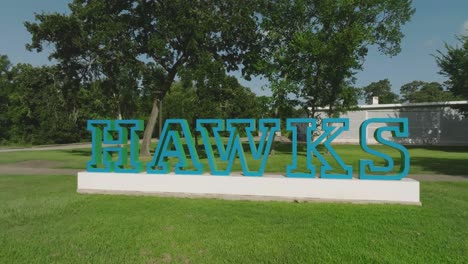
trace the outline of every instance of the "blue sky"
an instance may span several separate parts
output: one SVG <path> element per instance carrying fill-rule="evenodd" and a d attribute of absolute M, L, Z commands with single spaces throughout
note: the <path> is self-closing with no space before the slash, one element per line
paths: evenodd
<path fill-rule="evenodd" d="M 414 80 L 433 81 L 444 82 L 444 78 L 438 74 L 438 68 L 431 54 L 435 54 L 437 49 L 444 50 L 444 41 L 452 45 L 457 43 L 454 35 L 468 34 L 468 0 L 414 0 L 413 5 L 417 10 L 411 21 L 403 27 L 405 37 L 402 41 L 402 52 L 397 56 L 390 58 L 380 54 L 373 48 L 366 59 L 363 71 L 358 72 L 356 86 L 363 86 L 375 81 L 387 78 L 391 81 L 393 90 L 397 93 L 401 85 Z M 13 63 L 23 62 L 38 65 L 49 63 L 46 54 L 25 51 L 25 44 L 29 42 L 31 37 L 23 25 L 23 21 L 33 21 L 34 13 L 49 12 L 66 12 L 68 0 L 2 0 L 0 12 L 0 54 L 6 54 Z M 249 82 L 241 80 L 241 83 L 249 87 L 258 94 L 270 94 L 260 88 L 267 82 L 257 78 Z"/>

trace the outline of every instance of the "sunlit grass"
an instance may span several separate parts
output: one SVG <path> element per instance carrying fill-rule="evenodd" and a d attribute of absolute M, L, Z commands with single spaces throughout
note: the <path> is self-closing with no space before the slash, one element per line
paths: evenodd
<path fill-rule="evenodd" d="M 410 174 L 437 174 L 460 175 L 468 175 L 468 149 L 461 147 L 408 147 L 411 159 Z M 0 164 L 11 164 L 16 162 L 34 160 L 46 160 L 58 162 L 57 168 L 85 169 L 87 161 L 91 160 L 91 149 L 75 149 L 71 150 L 31 151 L 0 153 Z M 364 159 L 372 160 L 379 166 L 385 165 L 385 161 L 378 158 L 365 152 L 357 145 L 332 145 L 344 163 L 353 166 L 353 172 L 357 173 L 359 169 L 359 160 Z M 268 158 L 265 172 L 276 173 L 285 173 L 287 166 L 292 163 L 291 144 L 285 143 L 275 142 L 274 151 Z M 395 170 L 399 170 L 400 160 L 400 155 L 398 151 L 389 147 L 380 145 L 370 146 L 377 151 L 385 153 L 389 155 L 394 159 L 396 166 Z M 297 171 L 307 171 L 306 160 L 306 148 L 305 144 L 298 144 L 298 167 Z M 320 146 L 319 151 L 334 169 L 331 173 L 340 173 L 344 171 L 339 168 L 338 164 L 323 146 Z M 253 159 L 249 151 L 249 147 L 245 144 L 244 148 L 246 155 L 248 165 L 250 170 L 258 170 L 261 161 Z M 203 146 L 200 141 L 197 152 L 203 165 L 205 172 L 210 170 Z M 233 166 L 233 171 L 242 172 L 241 164 L 237 158 Z M 319 172 L 321 164 L 317 157 L 313 157 L 313 163 Z M 227 163 L 217 159 L 220 170 L 225 168 Z M 175 158 L 169 158 L 169 162 L 172 166 L 179 161 Z M 146 163 L 151 161 L 153 157 L 141 158 Z M 191 158 L 186 150 L 187 155 L 187 159 L 190 163 Z M 153 143 L 151 149 L 154 151 L 156 144 Z M 189 168 L 194 168 L 189 164 Z M 215 154 L 217 154 L 215 146 Z"/>
<path fill-rule="evenodd" d="M 101 195 L 81 195 L 76 193 L 76 176 L 37 176 L 0 176 L 0 263 L 7 263 L 331 263 L 466 263 L 468 259 L 468 183 L 421 182 L 421 194 L 422 206 L 337 204 L 274 202 L 229 201 L 210 199 L 190 199 Z"/>

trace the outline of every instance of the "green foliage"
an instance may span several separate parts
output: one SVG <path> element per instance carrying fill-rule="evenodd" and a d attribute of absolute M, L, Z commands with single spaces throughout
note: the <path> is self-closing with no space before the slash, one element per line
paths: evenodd
<path fill-rule="evenodd" d="M 32 43 L 27 47 L 41 52 L 43 43 L 52 43 L 54 47 L 51 57 L 57 59 L 63 67 L 80 82 L 87 78 L 105 78 L 108 94 L 113 96 L 117 105 L 129 100 L 135 92 L 140 81 L 146 85 L 145 94 L 150 95 L 153 103 L 150 117 L 146 126 L 142 151 L 149 154 L 148 150 L 149 142 L 158 113 L 158 101 L 163 99 L 178 75 L 183 79 L 193 77 L 190 71 L 197 71 L 198 66 L 215 65 L 223 72 L 238 69 L 239 64 L 247 65 L 258 55 L 257 48 L 253 44 L 258 37 L 256 18 L 254 11 L 255 4 L 250 1 L 241 2 L 172 0 L 168 1 L 140 1 L 132 0 L 112 2 L 103 0 L 91 1 L 75 0 L 70 6 L 70 13 L 66 15 L 52 14 L 36 14 L 37 23 L 26 23 L 26 27 L 33 35 Z M 207 75 L 210 79 L 214 75 Z"/>
<path fill-rule="evenodd" d="M 147 118 L 142 154 L 149 154 L 149 142 L 157 118 L 159 101 L 164 99 L 171 89 L 174 80 L 179 80 L 188 91 L 187 98 L 178 101 L 188 105 L 187 99 L 195 95 L 198 101 L 179 114 L 194 118 L 202 116 L 223 117 L 290 117 L 298 115 L 296 105 L 304 109 L 329 106 L 329 115 L 335 115 L 353 108 L 357 103 L 357 89 L 352 86 L 355 74 L 367 54 L 367 47 L 375 44 L 383 54 L 394 55 L 400 51 L 401 26 L 409 20 L 413 12 L 409 0 L 394 0 L 358 2 L 345 0 L 307 1 L 278 0 L 274 1 L 222 1 L 218 0 L 200 1 L 172 0 L 152 1 L 125 0 L 121 1 L 93 0 L 74 0 L 66 13 L 35 14 L 35 20 L 24 23 L 32 38 L 27 48 L 41 53 L 46 45 L 51 47 L 50 58 L 58 63 L 54 67 L 19 71 L 15 83 L 10 75 L 11 67 L 3 57 L 0 61 L 0 88 L 1 111 L 10 102 L 14 102 L 17 111 L 0 117 L 0 124 L 5 124 L 0 133 L 2 139 L 36 143 L 76 141 L 87 137 L 84 124 L 87 118 Z M 261 101 L 226 73 L 238 69 L 247 80 L 253 74 L 266 75 L 271 80 L 273 96 L 271 102 Z M 15 128 L 12 120 L 28 127 L 22 134 Z M 10 93 L 16 86 L 21 87 L 17 93 Z M 30 81 L 25 75 L 36 75 Z M 5 134 L 11 126 L 14 132 Z"/>
<path fill-rule="evenodd" d="M 9 105 L 9 98 L 11 91 L 12 93 L 13 88 L 11 84 L 11 68 L 12 66 L 7 56 L 1 54 L 0 59 L 0 144 L 8 138 L 8 133 L 9 133 L 7 128 L 11 123 L 7 114 L 8 109 Z"/>
<path fill-rule="evenodd" d="M 179 83 L 175 83 L 163 101 L 164 111 L 165 118 L 181 118 L 194 121 L 198 118 L 219 118 L 223 119 L 234 118 L 257 118 L 261 116 L 260 106 L 258 104 L 255 93 L 251 92 L 249 88 L 244 87 L 239 84 L 236 79 L 230 77 L 233 81 L 233 85 L 215 89 L 191 87 L 184 87 Z"/>
<path fill-rule="evenodd" d="M 76 91 L 71 92 L 69 87 L 70 83 L 63 79 L 59 69 L 53 66 L 34 67 L 28 64 L 9 65 L 7 57 L 2 55 L 2 72 L 0 76 L 0 89 L 1 111 L 0 120 L 1 124 L 0 131 L 0 143 L 38 144 L 61 143 L 78 142 L 83 139 L 89 138 L 89 134 L 86 130 L 86 121 L 89 119 L 110 118 L 106 115 L 112 108 L 111 102 L 107 101 L 100 82 L 95 82 L 86 86 L 80 85 Z"/>
<path fill-rule="evenodd" d="M 398 101 L 398 95 L 392 92 L 391 85 L 390 81 L 388 79 L 384 79 L 377 82 L 374 82 L 362 88 L 363 94 L 364 99 L 367 104 L 372 104 L 372 97 L 377 96 L 379 97 L 379 103 L 382 104 L 386 104 L 397 103 Z"/>
<path fill-rule="evenodd" d="M 261 118 L 263 115 L 261 106 L 255 93 L 251 92 L 249 88 L 241 86 L 234 77 L 225 77 L 227 78 L 214 87 L 210 85 L 194 86 L 185 87 L 180 83 L 175 83 L 168 94 L 165 97 L 163 101 L 163 115 L 165 119 L 170 118 L 181 118 L 187 120 L 195 136 L 195 142 L 198 142 L 198 133 L 195 132 L 196 123 L 196 119 L 211 118 L 229 119 L 236 118 Z"/>
<path fill-rule="evenodd" d="M 414 11 L 409 0 L 363 1 L 334 0 L 316 1 L 311 0 L 301 1 L 277 0 L 279 1 L 267 1 L 262 19 L 262 27 L 265 33 L 266 47 L 263 54 L 263 63 L 257 65 L 257 69 L 268 77 L 273 84 L 272 89 L 275 98 L 276 94 L 298 97 L 300 104 L 305 108 L 310 107 L 313 116 L 318 107 L 329 107 L 328 115 L 333 116 L 338 113 L 347 111 L 356 104 L 357 90 L 352 87 L 356 71 L 361 69 L 362 63 L 368 52 L 368 46 L 376 45 L 382 53 L 392 56 L 397 54 L 400 50 L 400 42 L 402 37 L 401 26 L 409 20 Z"/>
<path fill-rule="evenodd" d="M 121 1 L 109 3 L 102 1 L 76 1 L 69 5 L 71 13 L 66 15 L 54 13 L 50 14 L 36 14 L 36 23 L 25 22 L 26 29 L 32 34 L 32 42 L 26 46 L 30 50 L 43 51 L 43 44 L 53 44 L 53 49 L 48 58 L 55 59 L 58 63 L 57 72 L 64 82 L 69 104 L 77 107 L 79 94 L 84 87 L 88 87 L 98 82 L 103 96 L 109 105 L 114 118 L 121 119 L 123 115 L 131 115 L 136 104 L 135 100 L 138 95 L 138 82 L 141 78 L 141 66 L 136 58 L 134 44 L 128 35 L 130 29 L 128 25 L 131 17 L 128 13 L 118 14 L 132 5 L 129 1 Z"/>
<path fill-rule="evenodd" d="M 226 71 L 237 70 L 240 64 L 246 66 L 252 63 L 258 55 L 259 46 L 256 41 L 260 38 L 257 28 L 256 1 L 220 1 L 216 0 L 204 1 L 171 0 L 157 1 L 139 1 L 135 0 L 115 1 L 99 0 L 93 1 L 75 0 L 69 6 L 71 11 L 67 14 L 36 14 L 36 23 L 27 22 L 26 27 L 32 34 L 32 42 L 27 48 L 41 51 L 45 43 L 54 45 L 51 57 L 57 60 L 69 80 L 80 83 L 89 80 L 103 80 L 106 95 L 113 99 L 116 116 L 123 112 L 123 105 L 134 98 L 137 91 L 142 91 L 145 96 L 150 96 L 151 103 L 143 102 L 142 106 L 151 105 L 152 110 L 146 125 L 142 150 L 143 154 L 149 154 L 149 142 L 158 113 L 158 101 L 163 99 L 177 76 L 186 81 L 199 80 L 199 74 L 190 74 L 200 67 L 215 65 L 224 75 Z M 146 87 L 138 89 L 140 83 Z M 214 76 L 207 73 L 206 77 L 210 78 Z"/>
<path fill-rule="evenodd" d="M 259 107 L 260 114 L 260 118 L 262 118 L 273 117 L 272 104 L 272 98 L 268 96 L 258 96 L 257 99 L 257 104 Z"/>
<path fill-rule="evenodd" d="M 458 38 L 462 46 L 455 46 L 455 47 L 445 44 L 446 54 L 438 50 L 439 56 L 436 56 L 437 65 L 441 68 L 440 73 L 448 78 L 446 84 L 449 91 L 453 93 L 453 95 L 458 96 L 467 100 L 468 100 L 468 36 L 462 36 Z"/>
<path fill-rule="evenodd" d="M 272 112 L 272 117 L 279 118 L 283 120 L 293 117 L 294 107 L 298 105 L 299 101 L 295 99 L 291 99 L 290 96 L 295 91 L 296 87 L 290 83 L 285 80 L 281 79 L 272 79 L 271 82 L 270 87 L 272 91 L 272 96 L 270 99 L 270 105 Z M 283 122 L 283 128 L 286 124 Z"/>
<path fill-rule="evenodd" d="M 458 98 L 453 95 L 450 91 L 444 91 L 442 85 L 436 82 L 431 82 L 429 83 L 421 81 L 414 81 L 403 85 L 400 89 L 400 94 L 402 97 L 401 101 L 404 102 L 414 103 L 431 102 L 439 102 L 457 100 Z"/>

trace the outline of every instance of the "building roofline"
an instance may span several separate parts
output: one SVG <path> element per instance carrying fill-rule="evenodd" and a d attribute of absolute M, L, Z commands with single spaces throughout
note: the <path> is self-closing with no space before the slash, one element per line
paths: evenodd
<path fill-rule="evenodd" d="M 358 109 L 379 109 L 400 108 L 422 107 L 442 107 L 447 106 L 464 105 L 468 105 L 468 101 L 464 100 L 466 101 L 452 101 L 438 102 L 416 103 L 412 103 L 390 104 L 386 104 L 364 105 L 358 105 Z M 324 107 L 322 108 L 317 108 L 318 111 L 323 110 L 327 110 L 330 108 L 328 107 Z"/>

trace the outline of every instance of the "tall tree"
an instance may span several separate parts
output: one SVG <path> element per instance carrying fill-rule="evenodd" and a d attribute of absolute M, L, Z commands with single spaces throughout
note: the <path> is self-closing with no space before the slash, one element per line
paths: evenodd
<path fill-rule="evenodd" d="M 310 115 L 314 115 L 318 107 L 329 106 L 329 115 L 344 111 L 352 106 L 351 102 L 356 102 L 357 89 L 352 88 L 355 73 L 362 68 L 362 63 L 368 52 L 368 47 L 375 45 L 384 54 L 392 56 L 400 52 L 400 41 L 403 36 L 400 27 L 409 20 L 414 11 L 409 0 L 356 1 L 342 0 L 307 0 L 301 1 L 277 0 L 267 2 L 262 22 L 265 37 L 268 44 L 263 54 L 264 63 L 258 65 L 258 69 L 264 72 L 273 83 L 280 83 L 284 80 L 288 85 L 272 87 L 273 94 L 286 94 L 298 97 L 301 105 L 307 109 L 312 109 Z"/>
<path fill-rule="evenodd" d="M 272 102 L 272 98 L 268 96 L 258 96 L 257 99 L 257 104 L 259 107 L 260 114 L 259 117 L 261 118 L 265 118 L 274 117 L 274 114 Z"/>
<path fill-rule="evenodd" d="M 417 91 L 421 90 L 422 87 L 426 85 L 426 82 L 420 81 L 412 81 L 412 82 L 402 85 L 400 89 L 400 96 L 402 97 L 401 100 L 402 102 L 406 102 L 413 103 L 415 100 L 415 96 L 414 96 Z"/>
<path fill-rule="evenodd" d="M 136 57 L 136 48 L 130 36 L 131 32 L 129 26 L 131 16 L 128 11 L 132 5 L 131 1 L 106 1 L 102 0 L 94 1 L 76 0 L 69 4 L 70 14 L 49 13 L 35 14 L 36 22 L 25 22 L 26 29 L 32 34 L 32 42 L 26 45 L 28 50 L 43 51 L 44 44 L 53 44 L 49 58 L 57 61 L 59 65 L 57 74 L 64 83 L 64 92 L 70 106 L 75 109 L 79 108 L 78 98 L 82 88 L 98 83 L 105 100 L 112 106 L 110 116 L 116 118 L 122 118 L 122 109 L 134 98 L 129 95 L 137 93 L 137 84 L 140 72 L 141 63 Z"/>
<path fill-rule="evenodd" d="M 8 128 L 9 140 L 13 142 L 39 144 L 77 142 L 82 136 L 81 132 L 86 130 L 78 125 L 84 126 L 83 116 L 80 110 L 70 111 L 67 107 L 68 103 L 64 97 L 60 81 L 56 79 L 56 69 L 50 66 L 34 67 L 28 64 L 17 64 L 12 69 L 12 77 L 11 84 L 14 89 L 11 90 L 8 96 L 9 105 L 5 113 L 11 125 Z M 85 108 L 89 105 L 82 105 Z"/>
<path fill-rule="evenodd" d="M 68 99 L 69 91 L 66 80 L 60 79 L 59 68 L 52 66 L 35 67 L 29 64 L 22 64 L 12 65 L 6 56 L 0 56 L 0 142 L 12 143 L 30 143 L 35 144 L 76 142 L 88 136 L 86 129 L 86 120 L 90 118 L 102 118 L 109 109 L 109 103 L 103 99 L 101 83 L 97 82 L 91 84 L 87 87 L 81 87 L 77 90 L 75 99 L 78 107 L 71 107 Z"/>
<path fill-rule="evenodd" d="M 150 155 L 149 146 L 159 111 L 158 102 L 164 98 L 177 76 L 181 77 L 188 76 L 179 73 L 196 69 L 199 65 L 214 63 L 221 66 L 224 71 L 236 70 L 242 64 L 246 66 L 253 62 L 258 53 L 256 41 L 259 35 L 257 28 L 256 1 L 229 1 L 217 0 L 197 1 L 175 0 L 149 1 L 130 0 L 118 1 L 94 0 L 75 0 L 70 6 L 70 13 L 66 15 L 52 14 L 35 15 L 39 23 L 26 23 L 27 28 L 33 35 L 33 41 L 30 47 L 40 51 L 44 42 L 53 43 L 54 47 L 51 57 L 68 67 L 77 70 L 72 72 L 86 73 L 99 71 L 97 75 L 105 75 L 115 83 L 109 87 L 118 87 L 119 79 L 112 77 L 120 72 L 119 66 L 123 63 L 130 64 L 130 68 L 139 67 L 147 78 L 142 82 L 154 89 L 147 94 L 153 97 L 152 109 L 146 125 L 141 151 L 141 155 Z M 73 74 L 80 81 L 84 75 Z"/>
<path fill-rule="evenodd" d="M 414 81 L 403 85 L 400 89 L 400 94 L 402 97 L 401 102 L 417 103 L 428 102 L 438 102 L 455 100 L 459 99 L 449 91 L 445 91 L 443 87 L 440 83 L 436 82 L 429 82 L 431 83 L 420 81 Z"/>
<path fill-rule="evenodd" d="M 255 94 L 249 88 L 241 86 L 238 82 L 236 78 L 230 76 L 226 76 L 226 80 L 222 81 L 223 85 L 214 87 L 209 85 L 184 87 L 181 83 L 175 83 L 163 101 L 165 112 L 165 118 L 179 118 L 186 119 L 194 132 L 196 145 L 198 145 L 198 135 L 195 131 L 196 125 L 196 119 L 201 118 L 261 118 L 261 107 Z"/>
<path fill-rule="evenodd" d="M 445 83 L 449 91 L 454 95 L 468 100 L 468 36 L 462 36 L 457 38 L 461 42 L 461 46 L 452 46 L 445 44 L 446 52 L 438 51 L 439 55 L 440 56 L 436 56 L 436 61 L 440 69 L 440 73 L 448 78 L 448 79 Z"/>
<path fill-rule="evenodd" d="M 379 103 L 384 104 L 386 104 L 397 103 L 399 98 L 398 95 L 392 92 L 391 85 L 390 81 L 388 79 L 384 79 L 377 82 L 373 82 L 370 84 L 362 88 L 363 90 L 363 95 L 366 103 L 368 104 L 372 104 L 373 98 L 375 96 L 379 97 Z"/>
<path fill-rule="evenodd" d="M 8 129 L 11 123 L 7 115 L 7 112 L 10 104 L 9 101 L 9 95 L 12 89 L 11 81 L 12 77 L 11 71 L 12 65 L 7 56 L 2 54 L 0 57 L 0 143 L 8 140 Z"/>
<path fill-rule="evenodd" d="M 258 53 L 258 46 L 256 42 L 259 37 L 257 26 L 256 1 L 224 1 L 220 0 L 202 1 L 196 1 L 174 0 L 176 1 L 144 2 L 139 2 L 135 7 L 136 26 L 134 30 L 140 53 L 147 55 L 156 66 L 156 80 L 160 85 L 160 99 L 168 92 L 177 75 L 186 80 L 192 78 L 201 83 L 207 79 L 219 77 L 219 70 L 213 74 L 207 71 L 203 79 L 199 74 L 188 74 L 207 65 L 214 65 L 223 72 L 238 69 L 241 64 L 247 66 L 253 62 Z M 142 153 L 149 155 L 149 141 L 158 113 L 157 100 L 155 100 L 143 139 Z"/>

